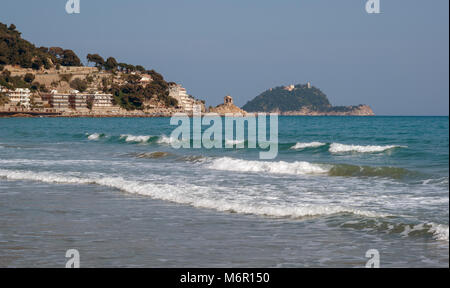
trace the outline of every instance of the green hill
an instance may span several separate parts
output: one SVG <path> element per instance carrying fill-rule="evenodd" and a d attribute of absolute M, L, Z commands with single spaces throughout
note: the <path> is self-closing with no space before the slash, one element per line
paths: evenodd
<path fill-rule="evenodd" d="M 1 22 L 0 25 L 0 65 L 18 65 L 23 68 L 32 68 L 37 70 L 43 67 L 46 69 L 50 69 L 56 65 L 67 66 L 82 66 L 81 62 L 77 55 L 71 50 L 66 50 L 59 47 L 54 47 L 50 48 L 44 47 L 37 48 L 31 43 L 23 39 L 20 32 L 16 30 L 16 26 L 12 23 L 9 27 Z"/>
<path fill-rule="evenodd" d="M 313 110 L 320 111 L 326 111 L 330 109 L 331 105 L 326 95 L 320 90 L 315 87 L 308 88 L 308 85 L 295 85 L 292 90 L 282 86 L 270 89 L 264 92 L 243 106 L 243 109 L 250 112 L 265 112 L 278 111 L 282 112 L 293 111 L 298 111 L 304 107 L 308 107 Z"/>
<path fill-rule="evenodd" d="M 305 85 L 293 85 L 285 87 L 282 86 L 269 89 L 245 104 L 242 108 L 246 111 L 251 112 L 277 112 L 286 115 L 374 115 L 372 110 L 368 105 L 348 106 L 332 106 L 327 97 L 321 90 L 309 84 Z"/>

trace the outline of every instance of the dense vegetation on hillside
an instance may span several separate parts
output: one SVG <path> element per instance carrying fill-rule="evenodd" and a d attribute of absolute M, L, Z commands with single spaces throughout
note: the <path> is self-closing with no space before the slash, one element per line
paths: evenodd
<path fill-rule="evenodd" d="M 37 48 L 31 43 L 23 39 L 20 32 L 16 30 L 16 26 L 12 23 L 9 27 L 1 22 L 0 24 L 0 65 L 18 65 L 23 68 L 32 68 L 37 70 L 42 67 L 49 69 L 57 65 L 66 66 L 82 66 L 81 62 L 77 55 L 71 50 L 66 50 L 59 47 L 50 47 L 52 48 L 43 47 Z"/>
<path fill-rule="evenodd" d="M 48 92 L 47 88 L 34 81 L 35 76 L 30 73 L 23 77 L 15 76 L 11 76 L 11 73 L 5 69 L 5 65 L 17 65 L 23 68 L 31 68 L 35 70 L 57 68 L 58 70 L 60 66 L 83 66 L 77 55 L 71 50 L 66 50 L 59 47 L 42 47 L 38 48 L 28 41 L 24 40 L 14 24 L 8 26 L 0 22 L 0 85 L 10 89 L 19 88 L 28 88 L 35 91 Z M 174 107 L 178 105 L 178 101 L 169 96 L 168 84 L 164 79 L 162 75 L 153 70 L 147 70 L 141 65 L 135 65 L 119 62 L 113 57 L 108 57 L 106 60 L 98 54 L 88 54 L 87 57 L 88 64 L 91 63 L 101 71 L 107 72 L 112 78 L 120 73 L 122 81 L 119 83 L 113 83 L 113 81 L 104 77 L 102 81 L 97 88 L 114 95 L 114 102 L 127 110 L 144 109 L 144 103 L 148 101 L 159 102 L 168 107 Z M 83 79 L 76 78 L 71 81 L 71 74 L 60 74 L 60 80 L 69 83 L 71 88 L 84 92 L 93 81 L 92 77 L 87 77 Z M 140 81 L 143 74 L 149 75 L 153 80 L 144 86 Z"/>
<path fill-rule="evenodd" d="M 360 107 L 363 105 L 355 106 L 332 106 L 327 97 L 322 91 L 315 87 L 308 88 L 308 85 L 295 85 L 294 89 L 290 91 L 281 86 L 267 90 L 243 106 L 243 109 L 249 112 L 286 112 L 299 111 L 303 108 L 307 108 L 311 111 L 322 112 L 326 113 L 331 112 L 349 112 L 356 108 Z"/>
<path fill-rule="evenodd" d="M 318 89 L 314 87 L 309 88 L 305 85 L 296 85 L 294 90 L 290 91 L 287 90 L 282 87 L 277 87 L 264 92 L 243 106 L 243 109 L 250 112 L 265 112 L 278 111 L 282 112 L 291 111 L 297 111 L 304 107 L 308 107 L 314 110 L 321 111 L 329 109 L 331 105 L 326 95 Z"/>

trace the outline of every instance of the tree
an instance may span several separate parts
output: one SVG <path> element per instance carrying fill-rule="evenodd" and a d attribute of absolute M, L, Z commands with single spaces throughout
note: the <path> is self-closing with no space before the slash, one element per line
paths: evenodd
<path fill-rule="evenodd" d="M 24 80 L 24 81 L 28 83 L 32 83 L 34 81 L 35 77 L 35 75 L 31 73 L 27 73 L 26 75 L 25 73 Z"/>
<path fill-rule="evenodd" d="M 66 66 L 83 66 L 80 60 L 76 54 L 71 50 L 64 50 L 62 59 L 61 60 L 61 65 Z"/>
<path fill-rule="evenodd" d="M 118 64 L 118 63 L 115 58 L 111 57 L 109 57 L 106 61 L 105 65 L 104 63 L 105 70 L 110 71 L 115 70 L 117 68 Z"/>
<path fill-rule="evenodd" d="M 139 65 L 137 65 L 136 68 L 137 71 L 141 72 L 145 72 L 146 70 L 143 66 Z"/>
<path fill-rule="evenodd" d="M 59 60 L 63 57 L 64 51 L 65 50 L 59 47 L 52 47 L 50 48 L 49 49 L 49 54 L 53 56 L 57 59 Z"/>
<path fill-rule="evenodd" d="M 88 81 L 82 80 L 79 78 L 75 78 L 74 80 L 70 82 L 70 87 L 79 91 L 82 92 L 86 91 L 88 85 L 87 82 Z"/>
<path fill-rule="evenodd" d="M 90 62 L 95 64 L 95 67 L 100 68 L 98 67 L 103 67 L 104 63 L 105 65 L 105 60 L 98 54 L 88 54 L 87 57 L 88 63 Z"/>

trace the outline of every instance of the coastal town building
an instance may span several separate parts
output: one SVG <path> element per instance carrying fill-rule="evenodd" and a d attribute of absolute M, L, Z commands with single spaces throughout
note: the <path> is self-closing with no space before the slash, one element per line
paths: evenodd
<path fill-rule="evenodd" d="M 6 95 L 9 99 L 11 105 L 16 106 L 22 106 L 26 108 L 30 108 L 30 99 L 31 93 L 29 89 L 27 88 L 17 88 L 14 90 L 8 90 L 4 88 L 2 88 L 2 92 L 6 93 Z"/>
<path fill-rule="evenodd" d="M 307 88 L 310 89 L 312 88 L 312 86 L 310 82 L 308 80 L 307 84 Z"/>
<path fill-rule="evenodd" d="M 78 110 L 84 110 L 88 108 L 88 100 L 89 94 L 83 94 L 76 90 L 72 90 L 69 96 L 69 106 L 71 109 Z"/>
<path fill-rule="evenodd" d="M 174 84 L 169 87 L 169 96 L 176 99 L 178 101 L 178 105 L 183 111 L 188 112 L 192 112 L 193 110 L 193 106 L 196 102 L 194 98 L 192 96 L 188 95 L 186 89 L 182 87 L 183 86 L 176 84 Z"/>
<path fill-rule="evenodd" d="M 60 93 L 56 90 L 52 90 L 50 93 L 46 93 L 41 95 L 42 100 L 47 101 L 50 106 L 51 107 L 57 109 L 64 109 L 64 110 L 69 108 L 69 100 L 70 94 L 66 93 Z"/>
<path fill-rule="evenodd" d="M 98 92 L 92 93 L 82 93 L 76 90 L 73 90 L 68 93 L 60 93 L 56 90 L 52 90 L 51 93 L 42 94 L 41 97 L 43 101 L 47 101 L 49 106 L 53 108 L 64 110 L 78 110 L 85 111 L 89 108 L 89 104 L 93 104 L 91 106 L 92 109 L 106 109 L 114 107 L 113 102 L 113 98 L 112 94 L 106 94 Z"/>
<path fill-rule="evenodd" d="M 140 83 L 144 85 L 146 85 L 152 82 L 153 80 L 151 76 L 147 74 L 142 74 L 144 75 L 141 75 Z"/>
<path fill-rule="evenodd" d="M 105 94 L 97 92 L 93 96 L 93 103 L 92 108 L 95 109 L 107 109 L 113 107 L 113 99 L 111 94 Z"/>

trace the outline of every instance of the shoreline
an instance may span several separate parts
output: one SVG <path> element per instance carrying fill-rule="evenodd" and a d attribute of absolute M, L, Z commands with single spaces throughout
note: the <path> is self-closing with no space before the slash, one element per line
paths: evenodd
<path fill-rule="evenodd" d="M 50 113 L 28 112 L 0 112 L 0 118 L 169 118 L 175 116 L 176 113 L 160 114 L 161 113 L 149 114 L 132 114 L 134 113 L 126 114 L 112 114 L 108 115 L 102 114 L 74 114 L 74 115 L 59 113 Z M 299 116 L 312 117 L 373 117 L 377 115 L 345 115 L 323 114 L 313 114 L 309 115 L 303 114 L 288 114 L 266 113 L 268 115 L 275 114 L 279 116 L 288 117 L 295 117 Z M 249 113 L 246 115 L 232 115 L 232 117 L 244 117 L 257 115 L 257 113 Z M 228 115 L 222 114 L 218 115 L 222 117 L 226 117 Z M 201 116 L 208 116 L 209 113 L 205 113 Z M 188 117 L 193 117 L 193 114 L 188 114 Z"/>

